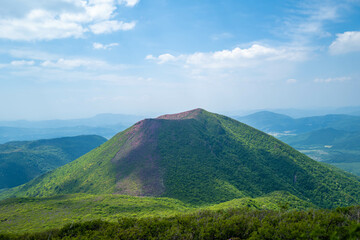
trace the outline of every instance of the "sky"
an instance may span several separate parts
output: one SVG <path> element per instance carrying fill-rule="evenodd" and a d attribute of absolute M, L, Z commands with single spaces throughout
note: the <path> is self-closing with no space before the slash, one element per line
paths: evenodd
<path fill-rule="evenodd" d="M 210 0 L 114 0 L 0 0 L 0 120 L 28 119 L 33 120 L 89 117 L 101 113 L 147 114 L 156 113 L 172 113 L 200 107 L 213 112 L 230 112 L 253 109 L 342 107 L 360 105 L 360 0 L 329 1 L 231 0 L 214 1 Z"/>

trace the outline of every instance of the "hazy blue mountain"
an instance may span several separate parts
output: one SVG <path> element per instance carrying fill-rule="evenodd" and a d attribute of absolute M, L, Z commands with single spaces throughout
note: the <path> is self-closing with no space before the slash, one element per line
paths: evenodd
<path fill-rule="evenodd" d="M 348 114 L 352 115 L 359 116 L 360 116 L 360 111 L 355 111 Z"/>
<path fill-rule="evenodd" d="M 69 137 L 32 141 L 27 141 L 11 142 L 0 145 L 0 188 L 8 188 L 20 185 L 46 172 L 66 164 L 83 155 L 106 141 L 106 139 L 100 136 L 92 135 L 85 135 L 83 136 Z"/>
<path fill-rule="evenodd" d="M 233 117 L 238 120 L 240 120 L 239 121 L 249 125 L 266 132 L 282 132 L 292 130 L 294 126 L 294 119 L 286 115 L 276 113 L 268 111 L 261 111 L 246 116 L 240 117 Z"/>
<path fill-rule="evenodd" d="M 286 115 L 284 115 L 266 111 L 256 113 L 241 117 L 234 117 L 238 120 L 242 122 L 266 132 L 271 133 L 294 133 L 298 134 L 322 129 L 327 128 L 332 128 L 337 130 L 352 131 L 360 131 L 360 116 L 355 116 L 339 114 L 334 114 L 330 115 L 309 117 L 301 118 L 292 118 Z"/>
<path fill-rule="evenodd" d="M 79 126 L 77 127 L 73 127 L 51 128 L 27 128 L 5 127 L 0 127 L 0 144 L 5 143 L 11 141 L 29 141 L 43 139 L 65 137 L 71 137 L 81 135 L 99 135 L 104 137 L 109 138 L 116 134 L 119 131 L 124 130 L 127 126 L 115 126 L 104 128 L 106 127 L 97 127 Z"/>
<path fill-rule="evenodd" d="M 352 106 L 354 107 L 349 107 L 333 108 L 329 107 L 327 108 L 323 108 L 303 109 L 294 109 L 296 108 L 288 109 L 271 109 L 267 110 L 269 111 L 281 114 L 287 115 L 294 118 L 300 118 L 316 116 L 327 115 L 339 114 L 352 115 L 360 115 L 355 113 L 360 113 L 360 106 Z"/>
<path fill-rule="evenodd" d="M 0 121 L 0 143 L 3 143 L 11 141 L 20 141 L 35 140 L 49 138 L 67 137 L 72 136 L 93 134 L 102 136 L 106 138 L 110 138 L 118 132 L 127 128 L 139 120 L 141 117 L 132 115 L 112 114 L 100 114 L 91 118 L 67 120 L 28 121 L 23 120 L 15 121 Z"/>
<path fill-rule="evenodd" d="M 95 127 L 120 126 L 124 127 L 125 126 L 129 126 L 142 119 L 144 117 L 132 115 L 116 114 L 99 114 L 95 116 L 90 118 L 77 119 L 59 120 L 30 121 L 25 120 L 9 121 L 0 121 L 0 126 L 6 127 L 27 128 L 58 128 L 71 127 L 84 126 Z"/>

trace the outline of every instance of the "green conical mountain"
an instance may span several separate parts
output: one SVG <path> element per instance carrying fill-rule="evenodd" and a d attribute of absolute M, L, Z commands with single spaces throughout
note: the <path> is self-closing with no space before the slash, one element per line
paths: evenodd
<path fill-rule="evenodd" d="M 165 115 L 155 119 L 146 119 L 119 133 L 104 144 L 76 160 L 21 186 L 2 193 L 1 198 L 12 196 L 49 196 L 57 194 L 76 193 L 81 192 L 95 194 L 110 193 L 140 196 L 164 196 L 198 204 L 217 203 L 246 196 L 257 197 L 276 191 L 286 191 L 302 199 L 307 200 L 321 207 L 330 207 L 360 203 L 360 183 L 358 177 L 328 167 L 309 158 L 273 137 L 230 118 L 200 109 L 171 115 Z"/>

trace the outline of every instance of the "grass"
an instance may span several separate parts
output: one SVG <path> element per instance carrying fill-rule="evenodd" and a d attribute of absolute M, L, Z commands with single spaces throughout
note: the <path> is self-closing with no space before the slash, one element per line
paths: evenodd
<path fill-rule="evenodd" d="M 115 222 L 121 217 L 141 218 L 154 217 L 170 217 L 187 213 L 193 213 L 202 210 L 217 210 L 235 208 L 266 209 L 278 210 L 286 208 L 295 209 L 306 209 L 314 206 L 294 196 L 283 192 L 276 192 L 266 196 L 257 198 L 248 198 L 236 199 L 216 205 L 206 205 L 198 206 L 187 204 L 175 199 L 166 198 L 136 197 L 121 195 L 106 194 L 100 195 L 79 194 L 61 195 L 52 197 L 34 198 L 20 198 L 4 200 L 0 202 L 0 233 L 22 233 L 37 232 L 61 227 L 68 224 L 99 219 L 106 221 Z"/>
<path fill-rule="evenodd" d="M 248 208 L 236 208 L 216 210 L 202 210 L 194 212 L 182 214 L 170 217 L 155 217 L 137 218 L 121 217 L 115 222 L 111 222 L 98 219 L 84 222 L 70 223 L 60 228 L 48 230 L 43 230 L 37 233 L 0 233 L 0 239 L 27 239 L 45 240 L 50 239 L 122 239 L 127 240 L 134 239 L 254 239 L 354 239 L 359 239 L 360 235 L 360 206 L 352 206 L 354 207 L 340 208 L 330 210 L 326 209 L 311 209 L 298 211 L 290 210 L 259 210 Z"/>

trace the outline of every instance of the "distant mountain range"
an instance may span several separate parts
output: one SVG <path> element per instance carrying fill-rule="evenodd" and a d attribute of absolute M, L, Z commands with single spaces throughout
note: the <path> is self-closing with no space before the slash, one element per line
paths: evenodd
<path fill-rule="evenodd" d="M 287 109 L 268 109 L 248 110 L 244 110 L 242 111 L 229 113 L 229 115 L 234 116 L 244 116 L 252 114 L 258 112 L 266 111 L 285 115 L 289 116 L 293 118 L 300 118 L 316 116 L 331 115 L 349 115 L 360 116 L 360 106 L 352 106 L 354 107 L 350 107 L 330 108 L 332 107 L 324 108 L 302 109 L 291 108 Z"/>
<path fill-rule="evenodd" d="M 331 128 L 339 130 L 348 131 L 360 131 L 360 116 L 342 115 L 329 115 L 319 116 L 300 118 L 292 118 L 286 115 L 266 111 L 262 111 L 249 115 L 241 117 L 233 117 L 240 121 L 263 131 L 270 133 L 277 133 L 281 134 L 294 133 L 296 134 L 309 132 L 326 128 Z"/>
<path fill-rule="evenodd" d="M 90 134 L 99 135 L 108 138 L 110 138 L 118 132 L 127 128 L 142 118 L 139 116 L 116 114 L 100 114 L 91 118 L 67 120 L 28 121 L 23 120 L 15 121 L 0 121 L 0 143 L 3 143 L 11 141 L 38 140 L 39 139 L 52 138 Z"/>
<path fill-rule="evenodd" d="M 269 133 L 300 151 L 306 154 L 310 157 L 319 161 L 326 162 L 341 168 L 345 170 L 360 176 L 360 116 L 340 115 L 329 115 L 301 118 L 295 119 L 285 115 L 271 112 L 264 111 L 241 117 L 235 117 L 239 120 L 249 125 Z"/>
<path fill-rule="evenodd" d="M 124 126 L 129 126 L 142 119 L 144 117 L 132 115 L 118 114 L 99 114 L 95 116 L 90 118 L 77 119 L 61 120 L 54 120 L 32 121 L 23 120 L 11 121 L 0 121 L 0 126 L 6 127 L 27 128 L 63 128 L 83 126 L 94 127 L 104 127 L 117 125 Z"/>
<path fill-rule="evenodd" d="M 83 155 L 106 141 L 106 139 L 100 136 L 92 135 L 83 135 L 85 136 L 69 137 L 32 141 L 11 142 L 4 144 L 0 144 L 0 189 L 13 187 L 23 184 L 44 173 L 66 164 Z"/>
<path fill-rule="evenodd" d="M 159 196 L 172 198 L 193 204 L 213 204 L 245 197 L 258 197 L 277 191 L 284 191 L 319 207 L 330 207 L 360 204 L 360 183 L 357 177 L 315 161 L 271 136 L 230 118 L 200 109 L 196 109 L 191 111 L 142 120 L 126 130 L 118 134 L 102 145 L 76 160 L 43 175 L 21 186 L 0 193 L 0 198 L 14 197 L 47 196 L 78 193 L 99 194 L 111 193 L 138 196 Z"/>

